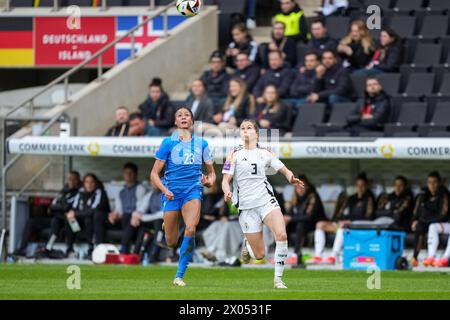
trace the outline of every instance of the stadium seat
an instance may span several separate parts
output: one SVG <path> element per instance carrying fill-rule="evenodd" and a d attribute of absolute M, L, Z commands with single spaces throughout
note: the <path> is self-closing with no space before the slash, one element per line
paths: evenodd
<path fill-rule="evenodd" d="M 366 132 L 361 132 L 359 135 L 359 137 L 363 138 L 379 138 L 384 137 L 384 133 L 383 132 L 375 131 L 370 131 Z"/>
<path fill-rule="evenodd" d="M 129 6 L 149 6 L 149 0 L 124 0 L 124 3 Z"/>
<path fill-rule="evenodd" d="M 34 1 L 32 0 L 11 0 L 10 2 L 10 6 L 11 8 L 18 7 L 33 7 Z"/>
<path fill-rule="evenodd" d="M 232 14 L 237 13 L 244 14 L 245 12 L 246 5 L 246 1 L 238 0 L 216 0 L 217 4 L 219 5 L 219 9 L 220 9 L 222 13 L 228 14 Z"/>
<path fill-rule="evenodd" d="M 403 97 L 423 97 L 432 93 L 434 85 L 434 79 L 435 75 L 432 73 L 411 73 L 408 78 L 406 87 L 402 94 Z"/>
<path fill-rule="evenodd" d="M 391 28 L 396 31 L 398 35 L 402 38 L 412 37 L 415 33 L 416 27 L 416 17 L 414 16 L 392 16 L 389 20 L 388 24 L 390 28 Z"/>
<path fill-rule="evenodd" d="M 361 98 L 364 99 L 365 97 L 366 82 L 367 76 L 365 75 L 351 74 L 351 78 L 354 90 L 357 96 L 357 98 Z"/>
<path fill-rule="evenodd" d="M 422 6 L 423 2 L 423 0 L 397 0 L 395 6 L 394 4 L 393 11 L 396 12 L 411 12 L 419 10 Z"/>
<path fill-rule="evenodd" d="M 392 1 L 390 0 L 364 0 L 364 6 L 365 10 L 368 6 L 372 5 L 376 5 L 379 6 L 382 10 L 382 12 L 386 12 L 388 10 L 392 7 Z"/>
<path fill-rule="evenodd" d="M 404 138 L 414 138 L 419 137 L 419 136 L 418 132 L 406 131 L 402 131 L 398 132 L 394 132 L 392 135 L 392 137 L 397 138 L 403 137 Z"/>
<path fill-rule="evenodd" d="M 350 132 L 342 131 L 337 131 L 335 132 L 329 132 L 324 135 L 327 137 L 350 137 Z"/>
<path fill-rule="evenodd" d="M 385 135 L 388 137 L 393 137 L 394 133 L 401 132 L 410 132 L 414 130 L 417 126 L 424 123 L 425 121 L 427 111 L 427 107 L 426 103 L 418 102 L 404 103 L 400 108 L 400 112 L 396 122 L 385 125 Z"/>
<path fill-rule="evenodd" d="M 322 123 L 325 115 L 326 105 L 322 103 L 318 103 L 314 104 L 306 104 L 302 106 L 299 110 L 292 130 L 293 136 L 315 136 L 315 125 Z"/>
<path fill-rule="evenodd" d="M 430 132 L 427 137 L 450 137 L 450 132 L 444 131 L 432 131 L 434 132 Z"/>
<path fill-rule="evenodd" d="M 353 112 L 357 105 L 356 103 L 337 103 L 333 108 L 329 119 L 327 123 L 321 123 L 316 125 L 316 131 L 318 136 L 322 136 L 324 135 L 328 136 L 328 133 L 343 131 L 345 126 L 347 125 L 347 119 L 349 115 Z"/>
<path fill-rule="evenodd" d="M 123 6 L 123 2 L 125 1 L 122 0 L 105 0 L 108 2 L 106 2 L 108 7 L 117 6 Z"/>
<path fill-rule="evenodd" d="M 439 96 L 450 96 L 450 75 L 449 73 L 445 73 L 437 91 L 436 90 L 436 95 Z"/>
<path fill-rule="evenodd" d="M 430 70 L 434 65 L 438 65 L 441 61 L 442 49 L 442 44 L 438 43 L 425 43 L 419 42 L 415 48 L 411 62 L 412 63 L 401 65 L 400 70 L 401 74 L 404 75 L 409 76 L 411 72 L 426 72 Z"/>
<path fill-rule="evenodd" d="M 66 5 L 68 6 L 75 5 L 81 7 L 91 7 L 92 5 L 92 0 L 67 0 Z"/>
<path fill-rule="evenodd" d="M 39 3 L 39 7 L 53 7 L 54 5 L 54 0 L 40 0 Z M 62 6 L 63 2 L 62 0 L 58 0 L 58 5 L 61 6 Z"/>
<path fill-rule="evenodd" d="M 428 0 L 428 3 L 425 9 L 426 11 L 430 12 L 443 13 L 448 12 L 448 11 L 450 8 L 450 2 L 446 0 Z"/>
<path fill-rule="evenodd" d="M 337 17 L 331 16 L 333 17 L 327 17 L 326 20 L 327 28 L 329 35 L 333 38 L 340 39 L 344 37 L 348 32 L 350 24 L 350 18 L 348 17 L 336 16 Z"/>
<path fill-rule="evenodd" d="M 449 18 L 448 16 L 440 15 L 426 15 L 423 19 L 422 25 L 419 32 L 417 37 L 420 39 L 429 38 L 433 39 L 445 37 L 448 34 Z"/>
<path fill-rule="evenodd" d="M 437 131 L 442 132 L 446 131 L 450 126 L 450 102 L 439 102 L 436 106 L 431 121 L 428 123 L 419 125 L 418 130 L 419 134 L 424 137 L 428 136 L 430 132 Z"/>
<path fill-rule="evenodd" d="M 387 94 L 391 96 L 396 95 L 398 94 L 400 87 L 400 83 L 401 77 L 399 73 L 382 73 L 378 75 L 377 76 L 377 77 L 384 90 Z"/>

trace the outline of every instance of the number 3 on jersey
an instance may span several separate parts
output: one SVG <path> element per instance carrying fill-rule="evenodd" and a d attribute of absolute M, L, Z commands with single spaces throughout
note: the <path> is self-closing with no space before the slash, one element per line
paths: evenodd
<path fill-rule="evenodd" d="M 256 175 L 257 173 L 257 164 L 255 163 L 250 164 L 252 165 L 253 169 L 252 173 L 250 174 Z"/>

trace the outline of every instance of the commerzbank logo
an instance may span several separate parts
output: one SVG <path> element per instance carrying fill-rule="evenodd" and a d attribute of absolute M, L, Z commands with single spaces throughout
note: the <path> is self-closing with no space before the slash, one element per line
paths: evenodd
<path fill-rule="evenodd" d="M 385 144 L 381 146 L 381 152 L 384 157 L 389 159 L 393 157 L 394 151 L 394 149 L 392 145 L 390 144 Z"/>
<path fill-rule="evenodd" d="M 87 149 L 91 156 L 96 156 L 98 155 L 100 150 L 100 146 L 99 143 L 95 142 L 92 142 L 91 144 L 90 142 L 87 148 Z"/>
<path fill-rule="evenodd" d="M 293 152 L 293 148 L 291 144 L 289 143 L 287 144 L 282 144 L 280 148 L 280 153 L 283 157 L 288 158 L 290 158 L 291 157 Z"/>

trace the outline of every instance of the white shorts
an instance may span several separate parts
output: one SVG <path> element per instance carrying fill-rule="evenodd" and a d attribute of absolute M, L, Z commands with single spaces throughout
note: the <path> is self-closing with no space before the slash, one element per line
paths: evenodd
<path fill-rule="evenodd" d="M 263 222 L 267 215 L 271 212 L 276 209 L 280 209 L 280 206 L 275 198 L 271 198 L 269 202 L 265 205 L 249 209 L 240 210 L 239 218 L 239 222 L 242 229 L 243 233 L 255 233 L 262 232 L 263 228 Z"/>

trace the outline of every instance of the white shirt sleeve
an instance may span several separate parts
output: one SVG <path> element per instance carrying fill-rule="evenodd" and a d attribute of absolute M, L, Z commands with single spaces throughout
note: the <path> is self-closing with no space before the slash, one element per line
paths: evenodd
<path fill-rule="evenodd" d="M 269 167 L 273 168 L 276 172 L 277 171 L 281 169 L 285 166 L 283 162 L 281 162 L 273 152 L 269 150 L 267 150 L 268 162 Z"/>
<path fill-rule="evenodd" d="M 149 203 L 151 195 L 152 195 L 153 191 L 151 191 L 144 195 L 144 196 L 138 203 L 136 210 L 138 212 L 142 214 L 144 214 L 148 211 L 149 207 Z"/>

